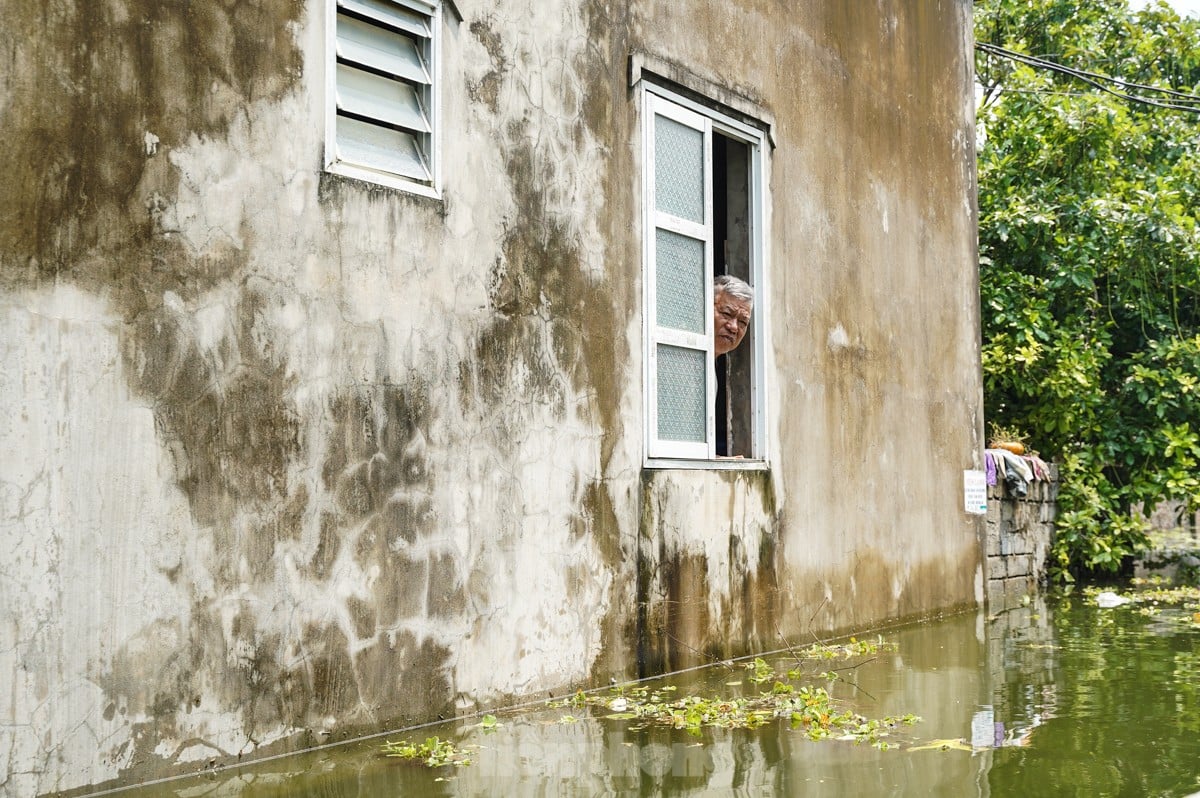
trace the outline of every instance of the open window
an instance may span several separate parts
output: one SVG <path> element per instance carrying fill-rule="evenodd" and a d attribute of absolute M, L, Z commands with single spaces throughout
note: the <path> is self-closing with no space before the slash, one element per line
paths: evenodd
<path fill-rule="evenodd" d="M 646 434 L 648 464 L 664 466 L 722 464 L 765 460 L 762 320 L 766 312 L 763 290 L 763 131 L 720 110 L 653 84 L 645 84 L 644 171 L 645 245 L 644 250 Z M 735 276 L 752 286 L 754 297 L 750 327 L 740 346 L 726 355 L 715 357 L 713 279 L 722 273 Z"/>

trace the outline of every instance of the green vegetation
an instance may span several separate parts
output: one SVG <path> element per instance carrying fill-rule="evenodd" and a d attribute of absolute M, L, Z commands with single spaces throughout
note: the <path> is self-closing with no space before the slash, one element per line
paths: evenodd
<path fill-rule="evenodd" d="M 449 740 L 443 740 L 435 736 L 427 738 L 423 743 L 415 743 L 404 741 L 394 743 L 390 741 L 384 743 L 382 747 L 385 756 L 419 761 L 429 767 L 439 767 L 449 765 L 463 766 L 471 764 L 470 756 L 467 750 L 459 747 Z"/>
<path fill-rule="evenodd" d="M 554 709 L 585 710 L 580 715 L 564 714 L 555 722 L 570 725 L 588 716 L 609 722 L 632 722 L 631 730 L 651 727 L 677 729 L 699 738 L 705 729 L 755 729 L 771 723 L 782 723 L 813 740 L 832 739 L 867 743 L 883 751 L 895 746 L 886 739 L 895 727 L 916 725 L 921 719 L 913 714 L 875 718 L 865 717 L 840 704 L 822 687 L 801 683 L 817 677 L 833 682 L 840 678 L 838 670 L 817 674 L 805 666 L 845 660 L 844 670 L 852 670 L 883 651 L 895 650 L 895 645 L 879 639 L 873 641 L 850 639 L 848 643 L 833 645 L 816 644 L 791 651 L 786 663 L 793 666 L 784 673 L 761 657 L 740 666 L 746 680 L 736 678 L 725 683 L 727 690 L 680 696 L 677 686 L 660 682 L 613 686 L 609 691 L 578 692 L 572 696 L 540 705 Z M 434 736 L 421 743 L 406 741 L 384 743 L 382 754 L 420 762 L 429 767 L 470 765 L 470 753 L 478 746 L 460 746 Z M 505 726 L 494 715 L 485 715 L 474 727 L 486 735 Z"/>
<path fill-rule="evenodd" d="M 1134 578 L 1131 582 L 1135 589 L 1129 596 L 1133 603 L 1153 607 L 1160 605 L 1178 607 L 1190 612 L 1200 612 L 1200 586 L 1190 585 L 1168 585 L 1162 577 L 1150 577 L 1148 578 Z"/>
<path fill-rule="evenodd" d="M 796 667 L 782 673 L 761 657 L 743 665 L 747 681 L 756 686 L 770 687 L 747 695 L 690 695 L 676 698 L 674 686 L 616 686 L 606 694 L 579 694 L 551 706 L 591 709 L 605 719 L 617 721 L 636 721 L 634 729 L 654 726 L 680 729 L 699 737 L 704 728 L 733 729 L 754 729 L 769 723 L 783 721 L 812 740 L 835 739 L 869 743 L 882 751 L 892 747 L 886 739 L 893 728 L 913 725 L 921 720 L 913 714 L 870 719 L 838 704 L 824 688 L 796 683 L 810 677 L 802 666 L 809 660 L 826 660 L 869 656 L 894 647 L 882 641 L 858 641 L 852 638 L 848 644 L 833 646 L 817 644 L 792 653 Z M 733 680 L 724 685 L 733 688 L 743 687 L 743 681 Z M 575 722 L 574 716 L 566 716 L 564 722 Z M 836 678 L 836 674 L 826 672 L 823 677 Z"/>
<path fill-rule="evenodd" d="M 1060 465 L 1059 519 L 1052 563 L 1061 579 L 1086 571 L 1113 571 L 1146 545 L 1145 529 L 1131 512 L 1170 498 L 1200 505 L 1200 235 L 1195 209 L 1200 205 L 1200 114 L 1132 102 L 1079 79 L 987 52 L 988 44 L 1134 83 L 1182 92 L 1179 96 L 1106 83 L 1119 94 L 1137 93 L 1163 104 L 1192 108 L 1200 80 L 1200 25 L 1162 6 L 1131 13 L 1125 0 L 978 0 L 975 6 L 978 78 L 983 90 L 980 106 L 979 183 L 981 290 L 986 414 L 997 424 L 1023 429 L 1044 457 Z"/>
<path fill-rule="evenodd" d="M 1121 595 L 1129 601 L 1128 606 L 1134 609 L 1139 614 L 1191 628 L 1200 628 L 1200 587 L 1189 585 L 1169 585 L 1160 577 L 1131 579 L 1132 590 Z M 1102 587 L 1090 586 L 1083 591 L 1086 598 L 1093 600 L 1102 592 Z"/>
<path fill-rule="evenodd" d="M 794 685 L 789 681 L 782 681 L 772 673 L 773 684 L 770 689 L 751 696 L 687 696 L 675 698 L 663 690 L 640 686 L 627 689 L 614 688 L 612 695 L 578 694 L 565 705 L 612 711 L 603 717 L 612 720 L 636 720 L 639 727 L 658 726 L 680 729 L 698 738 L 705 727 L 724 729 L 754 729 L 775 721 L 783 721 L 812 740 L 835 739 L 869 743 L 880 750 L 888 750 L 891 746 L 886 739 L 891 729 L 901 725 L 912 726 L 921 720 L 913 714 L 871 719 L 838 705 L 824 688 Z"/>

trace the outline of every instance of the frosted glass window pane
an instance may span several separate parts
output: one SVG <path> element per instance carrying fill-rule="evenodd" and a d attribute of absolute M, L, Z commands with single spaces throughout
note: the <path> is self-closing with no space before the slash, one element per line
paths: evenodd
<path fill-rule="evenodd" d="M 656 324 L 660 326 L 703 334 L 705 330 L 705 245 L 703 241 L 662 229 L 656 229 Z"/>
<path fill-rule="evenodd" d="M 704 144 L 702 132 L 661 116 L 655 116 L 655 193 L 657 209 L 697 223 L 704 223 Z"/>
<path fill-rule="evenodd" d="M 658 391 L 657 412 L 658 435 L 660 439 L 703 443 L 706 439 L 706 377 L 707 373 L 706 352 L 667 345 L 658 345 L 657 370 Z"/>

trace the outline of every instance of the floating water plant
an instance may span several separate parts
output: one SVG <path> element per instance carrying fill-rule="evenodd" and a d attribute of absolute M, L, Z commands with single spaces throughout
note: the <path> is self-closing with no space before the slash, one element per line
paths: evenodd
<path fill-rule="evenodd" d="M 1200 626 L 1200 587 L 1192 586 L 1181 586 L 1167 587 L 1161 577 L 1156 576 L 1147 578 L 1136 578 L 1130 581 L 1136 589 L 1128 593 L 1127 603 L 1142 615 L 1189 626 Z M 1086 597 L 1094 599 L 1102 598 L 1105 594 L 1098 588 L 1089 587 L 1083 592 Z"/>
<path fill-rule="evenodd" d="M 467 749 L 456 746 L 452 741 L 433 736 L 428 738 L 422 743 L 413 743 L 409 741 L 387 742 L 383 745 L 383 754 L 387 756 L 420 761 L 428 767 L 439 767 L 449 765 L 462 766 L 471 764 L 470 756 Z"/>
<path fill-rule="evenodd" d="M 745 666 L 751 672 L 749 676 L 750 681 L 756 683 L 762 683 L 774 678 L 774 672 L 768 664 L 761 658 L 756 658 L 753 662 Z"/>
<path fill-rule="evenodd" d="M 720 696 L 715 694 L 674 697 L 674 686 L 618 685 L 605 694 L 579 692 L 570 698 L 550 704 L 558 707 L 591 708 L 599 717 L 612 721 L 635 721 L 634 729 L 655 726 L 675 728 L 699 737 L 703 728 L 734 729 L 753 729 L 772 722 L 784 722 L 813 740 L 838 739 L 869 743 L 881 749 L 891 747 L 884 738 L 898 725 L 913 725 L 921 719 L 912 714 L 871 719 L 838 705 L 824 688 L 792 683 L 806 677 L 800 667 L 780 674 L 764 659 L 756 658 L 744 665 L 747 682 L 761 686 L 757 695 Z M 852 640 L 849 644 L 835 646 L 816 645 L 793 653 L 799 665 L 803 659 L 831 659 L 870 655 L 888 647 L 886 643 Z M 730 687 L 742 686 L 737 680 L 725 683 Z"/>
<path fill-rule="evenodd" d="M 1173 606 L 1179 606 L 1185 609 L 1200 610 L 1200 587 L 1192 586 L 1186 586 L 1164 587 L 1161 579 L 1134 579 L 1132 583 L 1140 589 L 1130 594 L 1132 601 L 1140 604 L 1155 603 Z"/>
<path fill-rule="evenodd" d="M 895 646 L 882 640 L 860 641 L 852 637 L 848 643 L 835 645 L 816 644 L 802 649 L 788 649 L 795 667 L 782 673 L 761 657 L 743 664 L 746 682 L 758 689 L 754 694 L 721 695 L 709 694 L 679 696 L 676 685 L 618 685 L 605 692 L 580 692 L 561 700 L 548 702 L 552 708 L 589 709 L 592 716 L 609 721 L 633 721 L 632 729 L 654 727 L 679 729 L 699 737 L 705 728 L 724 729 L 755 729 L 771 723 L 783 723 L 813 740 L 832 739 L 866 742 L 882 750 L 892 747 L 885 739 L 896 726 L 917 724 L 921 718 L 911 714 L 872 719 L 839 705 L 824 688 L 801 683 L 814 677 L 802 667 L 808 661 L 827 661 L 872 656 L 883 650 L 894 650 Z M 430 767 L 470 765 L 469 747 L 458 747 L 451 741 L 432 736 L 421 743 L 388 741 L 383 747 L 384 755 L 419 761 Z M 494 715 L 484 715 L 475 727 L 486 733 L 494 732 L 503 726 Z M 578 723 L 578 716 L 567 714 L 558 719 L 558 724 Z M 831 681 L 841 677 L 834 671 L 828 671 L 820 676 Z M 727 687 L 743 688 L 743 680 L 727 681 Z"/>
<path fill-rule="evenodd" d="M 614 721 L 637 721 L 635 728 L 662 726 L 683 730 L 697 737 L 705 727 L 724 729 L 753 729 L 775 721 L 782 721 L 814 740 L 832 738 L 870 743 L 881 749 L 891 747 L 884 739 L 894 727 L 918 723 L 920 718 L 912 714 L 871 719 L 838 705 L 824 688 L 800 686 L 776 679 L 771 689 L 752 696 L 691 695 L 678 698 L 667 698 L 659 691 L 646 686 L 615 688 L 610 695 L 578 693 L 558 706 L 589 706 L 602 718 Z M 753 680 L 764 675 L 760 665 Z M 776 678 L 772 670 L 768 679 Z"/>
<path fill-rule="evenodd" d="M 885 641 L 881 638 L 874 640 L 859 640 L 852 636 L 846 644 L 829 644 L 815 643 L 805 648 L 797 650 L 790 650 L 792 654 L 800 658 L 829 660 L 836 659 L 846 659 L 858 656 L 873 656 L 882 651 L 896 651 L 896 643 Z"/>
<path fill-rule="evenodd" d="M 1192 586 L 1180 586 L 1168 587 L 1160 577 L 1136 578 L 1130 581 L 1136 589 L 1125 593 L 1131 604 L 1142 608 L 1160 605 L 1193 611 L 1200 610 L 1200 587 Z M 1104 593 L 1099 588 L 1089 587 L 1084 590 L 1085 597 L 1094 599 Z"/>

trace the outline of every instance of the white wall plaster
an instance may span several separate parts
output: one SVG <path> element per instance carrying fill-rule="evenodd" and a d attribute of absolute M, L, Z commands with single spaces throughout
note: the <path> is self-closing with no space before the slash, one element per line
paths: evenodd
<path fill-rule="evenodd" d="M 19 774 L 14 794 L 32 794 L 116 776 L 129 762 L 133 719 L 111 706 L 98 681 L 123 643 L 158 620 L 185 624 L 189 608 L 171 591 L 166 573 L 183 563 L 187 539 L 196 533 L 182 498 L 165 480 L 172 466 L 158 442 L 151 410 L 130 395 L 121 371 L 118 341 L 120 327 L 103 301 L 65 284 L 48 290 L 5 295 L 0 303 L 0 338 L 5 369 L 0 370 L 0 414 L 5 420 L 0 448 L 14 455 L 0 459 L 0 487 L 4 497 L 0 519 L 0 545 L 7 554 L 0 563 L 0 652 L 7 653 L 0 662 L 8 688 L 0 692 L 0 749 L 10 750 L 9 772 Z"/>

